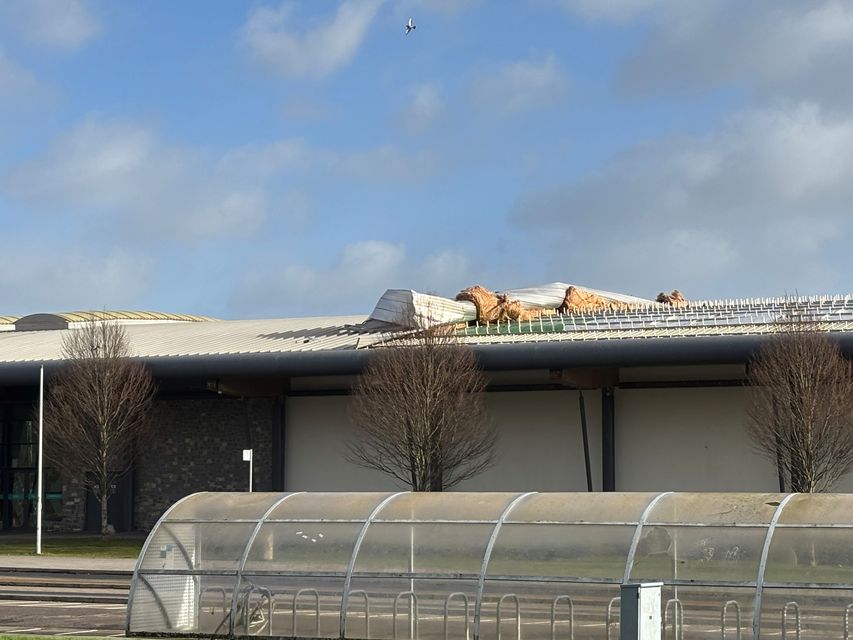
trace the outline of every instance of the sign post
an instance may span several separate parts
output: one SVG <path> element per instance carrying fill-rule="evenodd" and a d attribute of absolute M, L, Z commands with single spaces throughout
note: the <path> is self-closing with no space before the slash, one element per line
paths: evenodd
<path fill-rule="evenodd" d="M 249 463 L 249 474 L 248 491 L 252 493 L 253 487 L 253 449 L 243 449 L 243 461 Z"/>

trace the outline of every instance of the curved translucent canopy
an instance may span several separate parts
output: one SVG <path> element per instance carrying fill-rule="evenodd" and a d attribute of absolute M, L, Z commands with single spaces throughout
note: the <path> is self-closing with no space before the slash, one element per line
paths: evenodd
<path fill-rule="evenodd" d="M 200 493 L 177 502 L 152 529 L 138 560 L 128 602 L 128 634 L 361 638 L 497 637 L 504 633 L 527 640 L 596 635 L 618 623 L 619 586 L 632 582 L 659 581 L 664 583 L 664 625 L 682 625 L 670 632 L 684 638 L 724 634 L 756 637 L 763 625 L 776 635 L 793 621 L 819 638 L 821 629 L 841 629 L 816 619 L 853 614 L 853 567 L 853 495 L 696 493 Z"/>

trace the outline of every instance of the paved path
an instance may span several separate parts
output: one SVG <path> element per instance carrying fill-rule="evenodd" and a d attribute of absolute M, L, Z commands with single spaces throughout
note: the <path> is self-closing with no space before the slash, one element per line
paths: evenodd
<path fill-rule="evenodd" d="M 118 572 L 133 571 L 136 559 L 89 558 L 65 556 L 48 556 L 0 555 L 0 573 L 5 569 L 34 569 L 72 571 L 88 571 L 92 570 Z"/>

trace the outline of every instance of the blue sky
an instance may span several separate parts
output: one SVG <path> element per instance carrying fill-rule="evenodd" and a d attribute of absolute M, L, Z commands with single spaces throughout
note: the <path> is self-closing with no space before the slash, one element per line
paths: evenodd
<path fill-rule="evenodd" d="M 489 0 L 316 0 L 296 2 L 45 0 L 0 0 L 0 314 L 96 308 L 156 309 L 229 318 L 367 313 L 385 288 L 400 287 L 451 295 L 474 283 L 501 290 L 558 280 L 645 296 L 678 288 L 690 298 L 849 293 L 853 180 L 853 0 Z M 402 26 L 411 14 L 419 28 L 405 37 Z"/>

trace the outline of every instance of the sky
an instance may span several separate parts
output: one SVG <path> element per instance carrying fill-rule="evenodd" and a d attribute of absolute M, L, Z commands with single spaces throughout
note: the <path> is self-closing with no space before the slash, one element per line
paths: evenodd
<path fill-rule="evenodd" d="M 386 288 L 407 288 L 449 296 L 473 284 L 506 289 L 559 281 L 647 297 L 678 288 L 690 299 L 850 293 L 853 263 L 853 0 L 313 0 L 300 2 L 208 0 L 0 0 L 0 315 L 91 309 L 138 309 L 201 314 L 224 319 L 368 313 Z M 418 28 L 407 36 L 402 27 L 411 15 Z"/>

